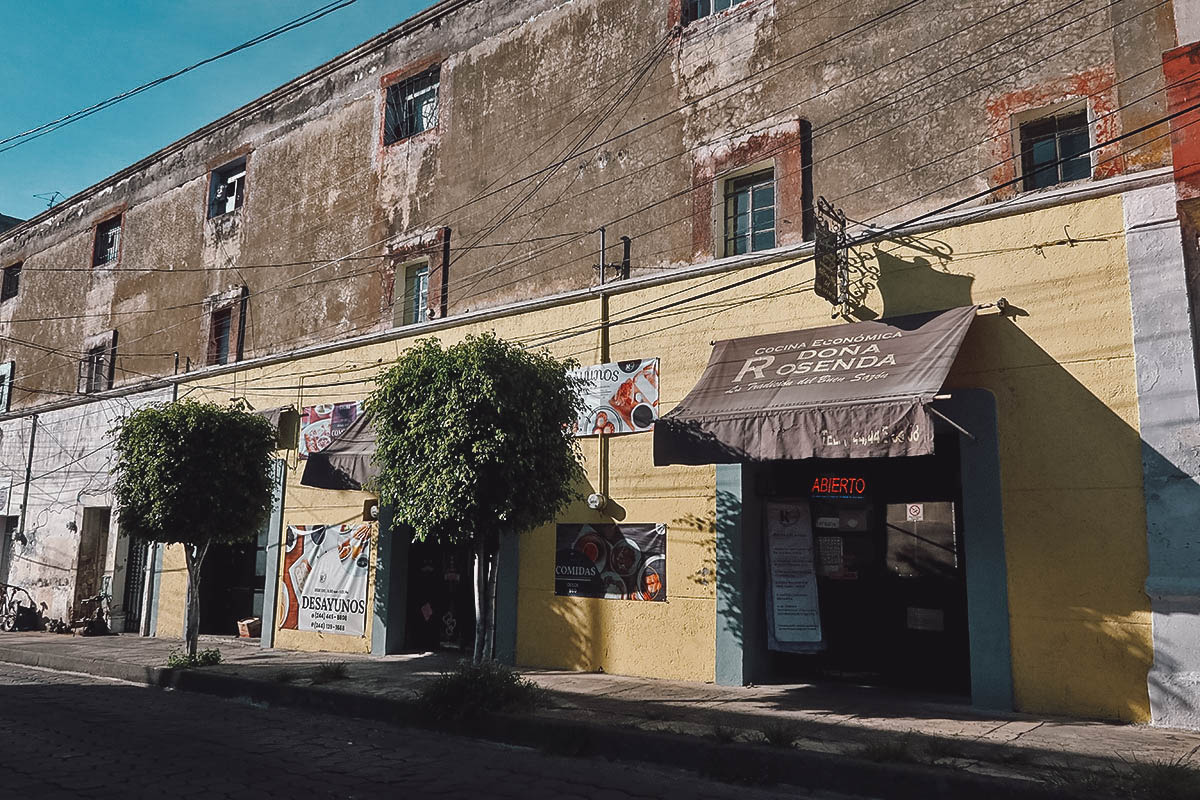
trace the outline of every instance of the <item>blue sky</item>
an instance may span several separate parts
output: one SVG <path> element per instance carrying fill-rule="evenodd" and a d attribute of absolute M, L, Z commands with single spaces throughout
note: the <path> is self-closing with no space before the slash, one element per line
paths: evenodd
<path fill-rule="evenodd" d="M 3 32 L 4 54 L 0 61 L 0 139 L 19 133 L 114 95 L 229 48 L 326 4 L 326 0 L 0 0 L 0 28 Z M 353 4 L 299 29 L 199 69 L 33 141 L 0 154 L 0 212 L 26 219 L 45 209 L 47 203 L 32 196 L 57 191 L 69 196 L 433 4 L 433 0 L 358 0 Z"/>

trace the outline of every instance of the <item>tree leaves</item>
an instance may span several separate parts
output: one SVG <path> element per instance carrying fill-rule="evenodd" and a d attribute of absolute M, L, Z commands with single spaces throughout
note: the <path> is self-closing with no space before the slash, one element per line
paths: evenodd
<path fill-rule="evenodd" d="M 153 404 L 130 414 L 117 429 L 114 491 L 118 504 L 122 532 L 153 541 L 192 544 L 245 541 L 254 537 L 270 515 L 272 500 L 271 462 L 276 445 L 274 429 L 266 419 L 237 408 L 188 401 L 171 404 Z"/>
<path fill-rule="evenodd" d="M 435 339 L 423 339 L 377 379 L 377 387 L 364 406 L 374 417 L 378 442 L 375 458 L 381 473 L 372 486 L 384 504 L 392 505 L 395 518 L 412 528 L 417 539 L 460 543 L 504 530 L 524 532 L 553 519 L 574 496 L 574 485 L 582 474 L 579 447 L 569 431 L 580 404 L 577 383 L 568 373 L 574 362 L 559 361 L 547 353 L 532 353 L 490 334 L 472 336 L 446 349 Z"/>

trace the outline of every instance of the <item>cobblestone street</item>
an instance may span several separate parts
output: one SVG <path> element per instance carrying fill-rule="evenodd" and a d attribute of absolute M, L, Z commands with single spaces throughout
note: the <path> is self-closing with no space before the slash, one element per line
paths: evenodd
<path fill-rule="evenodd" d="M 378 723 L 280 708 L 266 708 L 181 692 L 166 692 L 93 677 L 0 664 L 0 793 L 11 798 L 121 797 L 388 798 L 456 797 L 536 799 L 721 798 L 830 797 L 798 793 L 796 789 L 759 790 L 708 782 L 686 773 L 591 759 L 573 759 Z"/>

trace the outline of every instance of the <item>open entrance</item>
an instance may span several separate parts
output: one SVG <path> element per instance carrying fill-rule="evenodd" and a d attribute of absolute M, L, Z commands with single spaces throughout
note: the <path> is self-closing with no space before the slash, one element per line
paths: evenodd
<path fill-rule="evenodd" d="M 111 507 L 84 507 L 76 561 L 75 588 L 73 602 L 73 618 L 80 616 L 81 612 L 91 610 L 94 606 L 84 609 L 86 599 L 98 596 L 102 589 L 109 534 L 111 511 Z"/>
<path fill-rule="evenodd" d="M 440 649 L 468 651 L 474 646 L 474 627 L 473 571 L 470 550 L 465 547 L 413 541 L 408 547 L 408 571 L 406 606 L 405 649 L 426 652 Z"/>
<path fill-rule="evenodd" d="M 762 524 L 766 623 L 766 677 L 778 681 L 837 680 L 967 696 L 971 687 L 967 610 L 965 554 L 958 438 L 953 434 L 938 435 L 934 455 L 875 459 L 816 459 L 760 465 L 757 482 Z"/>
<path fill-rule="evenodd" d="M 234 544 L 215 544 L 211 546 L 201 567 L 200 598 L 200 633 L 214 635 L 238 635 L 238 621 L 254 616 L 255 597 L 261 598 L 263 589 L 263 577 L 258 574 L 256 555 L 258 551 L 256 541 Z"/>

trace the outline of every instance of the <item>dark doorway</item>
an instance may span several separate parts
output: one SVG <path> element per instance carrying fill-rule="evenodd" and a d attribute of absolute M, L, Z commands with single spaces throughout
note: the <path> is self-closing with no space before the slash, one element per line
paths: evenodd
<path fill-rule="evenodd" d="M 123 630 L 128 633 L 140 632 L 142 616 L 146 576 L 145 572 L 149 545 L 147 541 L 133 538 L 129 543 L 125 573 L 125 584 L 123 596 L 124 621 Z"/>
<path fill-rule="evenodd" d="M 84 609 L 84 600 L 99 595 L 103 586 L 104 570 L 108 544 L 111 507 L 84 507 L 76 563 L 74 604 L 73 617 L 78 617 L 82 612 L 95 608 Z"/>
<path fill-rule="evenodd" d="M 465 547 L 414 542 L 408 548 L 408 584 L 406 610 L 405 649 L 423 652 L 437 650 L 468 650 L 473 646 L 474 630 L 473 572 L 470 551 Z"/>
<path fill-rule="evenodd" d="M 908 458 L 824 460 L 775 463 L 764 470 L 761 486 L 762 503 L 793 497 L 806 504 L 811 515 L 812 561 L 819 611 L 821 642 L 802 645 L 808 652 L 769 652 L 770 675 L 781 681 L 837 680 L 958 695 L 969 695 L 970 680 L 965 568 L 957 436 L 938 436 L 934 455 Z"/>
<path fill-rule="evenodd" d="M 201 567 L 200 600 L 200 633 L 215 635 L 238 635 L 237 621 L 253 616 L 255 594 L 262 591 L 262 578 L 256 574 L 256 542 L 250 541 L 245 543 L 212 545 Z"/>

